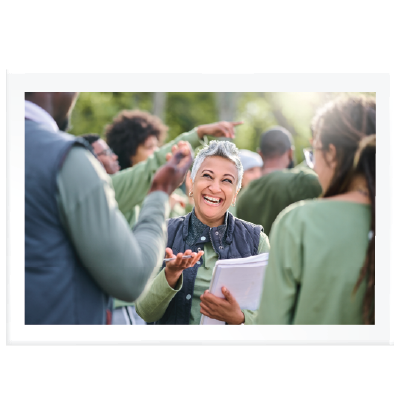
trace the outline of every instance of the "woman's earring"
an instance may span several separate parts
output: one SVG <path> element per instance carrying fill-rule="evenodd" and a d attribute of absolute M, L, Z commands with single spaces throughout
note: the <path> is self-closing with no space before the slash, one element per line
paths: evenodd
<path fill-rule="evenodd" d="M 193 191 L 190 191 L 188 196 L 191 197 L 193 197 Z"/>

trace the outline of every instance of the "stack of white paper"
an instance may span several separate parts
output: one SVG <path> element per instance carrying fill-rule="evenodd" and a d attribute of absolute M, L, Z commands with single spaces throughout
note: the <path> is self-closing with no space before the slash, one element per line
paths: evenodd
<path fill-rule="evenodd" d="M 258 310 L 263 284 L 265 270 L 268 262 L 268 253 L 263 253 L 258 255 L 245 258 L 218 260 L 215 265 L 209 291 L 217 297 L 225 298 L 221 290 L 223 286 L 228 289 L 239 304 L 242 310 Z M 216 320 L 202 315 L 200 325 L 224 325 L 225 322 Z"/>

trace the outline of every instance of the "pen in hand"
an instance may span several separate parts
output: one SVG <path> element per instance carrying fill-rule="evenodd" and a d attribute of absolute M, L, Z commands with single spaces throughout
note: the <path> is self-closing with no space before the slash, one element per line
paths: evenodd
<path fill-rule="evenodd" d="M 174 258 L 165 258 L 163 261 L 167 262 L 168 261 L 174 260 L 176 257 L 172 257 Z M 192 258 L 192 255 L 185 255 L 187 256 L 182 256 L 182 259 L 185 259 Z"/>

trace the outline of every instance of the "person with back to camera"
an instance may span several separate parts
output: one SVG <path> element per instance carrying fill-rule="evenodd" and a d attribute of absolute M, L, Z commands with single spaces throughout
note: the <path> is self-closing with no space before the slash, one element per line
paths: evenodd
<path fill-rule="evenodd" d="M 317 174 L 323 190 L 322 199 L 302 201 L 289 207 L 280 214 L 274 223 L 271 232 L 272 251 L 269 256 L 269 264 L 266 270 L 257 323 L 264 324 L 375 324 L 375 209 L 376 105 L 375 100 L 363 97 L 338 98 L 329 103 L 316 114 L 312 124 L 313 138 L 313 148 L 307 158 Z"/>
<path fill-rule="evenodd" d="M 231 324 L 253 324 L 258 311 L 242 310 L 227 288 L 223 289 L 224 299 L 211 295 L 208 290 L 211 281 L 213 267 L 218 259 L 241 258 L 269 252 L 269 242 L 260 225 L 256 225 L 236 218 L 227 210 L 235 200 L 241 186 L 243 169 L 236 146 L 228 141 L 211 141 L 209 145 L 200 150 L 195 159 L 192 170 L 190 195 L 194 200 L 194 209 L 185 216 L 168 219 L 168 238 L 166 257 L 175 259 L 163 264 L 159 273 L 145 292 L 135 303 L 137 312 L 145 321 L 160 324 L 200 324 L 201 314 Z M 182 259 L 182 255 L 192 255 L 194 258 Z"/>
<path fill-rule="evenodd" d="M 238 198 L 236 209 L 237 217 L 253 223 L 262 225 L 266 234 L 269 235 L 272 224 L 280 212 L 288 206 L 298 201 L 318 197 L 321 193 L 321 188 L 316 175 L 313 171 L 303 168 L 293 167 L 293 141 L 291 133 L 286 129 L 280 126 L 275 126 L 262 134 L 260 141 L 260 148 L 259 153 L 263 161 L 262 177 L 251 182 Z"/>
<path fill-rule="evenodd" d="M 119 179 L 119 169 L 118 158 L 101 138 L 96 134 L 86 134 L 79 137 L 83 139 L 89 143 L 98 159 L 111 179 L 115 193 L 115 198 L 118 204 L 120 211 L 138 208 L 134 218 L 128 218 L 133 215 L 129 211 L 124 215 L 131 226 L 138 221 L 140 208 L 138 204 L 142 203 L 151 185 L 153 177 L 161 166 L 166 163 L 170 156 L 178 151 L 186 152 L 191 151 L 190 143 L 180 140 L 164 146 L 161 151 L 162 155 L 151 160 L 146 161 L 137 167 L 132 167 L 127 170 L 122 179 Z M 120 300 L 116 298 L 110 300 L 111 323 L 114 325 L 118 324 L 141 325 L 145 325 L 145 321 L 138 316 L 135 310 L 133 303 Z M 171 205 L 171 198 L 173 192 L 170 196 L 170 207 Z"/>
<path fill-rule="evenodd" d="M 121 298 L 126 301 L 132 301 L 138 298 L 157 265 L 161 262 L 166 243 L 166 226 L 165 219 L 169 211 L 169 196 L 182 181 L 192 159 L 190 145 L 175 154 L 155 175 L 133 233 L 117 207 L 111 180 L 95 158 L 86 142 L 62 131 L 67 129 L 70 115 L 78 96 L 77 92 L 25 92 L 25 325 L 52 324 L 106 324 L 111 322 L 108 310 L 109 296 Z"/>

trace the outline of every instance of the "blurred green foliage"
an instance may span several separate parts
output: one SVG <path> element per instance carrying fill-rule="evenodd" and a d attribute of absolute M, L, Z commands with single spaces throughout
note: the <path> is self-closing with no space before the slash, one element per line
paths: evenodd
<path fill-rule="evenodd" d="M 235 144 L 240 148 L 244 148 L 254 151 L 258 148 L 260 135 L 274 125 L 283 125 L 293 134 L 296 149 L 295 156 L 298 163 L 303 160 L 302 149 L 309 146 L 309 140 L 311 136 L 309 127 L 316 110 L 323 104 L 341 93 L 305 92 L 299 93 L 287 92 L 277 93 L 240 93 L 237 97 L 236 109 L 234 110 L 235 120 L 240 120 L 245 123 L 237 127 L 236 132 Z M 81 92 L 72 115 L 70 133 L 77 135 L 88 133 L 96 133 L 104 137 L 105 128 L 122 109 L 139 109 L 152 112 L 153 108 L 153 93 L 101 92 Z M 169 128 L 167 140 L 172 140 L 182 132 L 186 132 L 199 125 L 218 121 L 219 110 L 215 93 L 205 92 L 169 92 L 167 96 L 164 115 L 164 122 Z M 376 93 L 363 93 L 374 97 Z"/>
<path fill-rule="evenodd" d="M 152 93 L 131 93 L 121 92 L 117 93 L 107 92 L 81 92 L 77 100 L 71 119 L 71 128 L 69 132 L 75 135 L 80 135 L 88 133 L 96 133 L 102 136 L 106 125 L 112 122 L 113 118 L 123 109 L 132 109 L 137 108 L 151 112 L 152 104 Z"/>
<path fill-rule="evenodd" d="M 167 98 L 165 117 L 165 122 L 169 128 L 169 140 L 171 140 L 180 134 L 188 131 L 199 125 L 214 122 L 218 120 L 218 115 L 215 94 L 208 92 L 197 92 L 193 93 L 185 92 L 169 92 Z"/>

